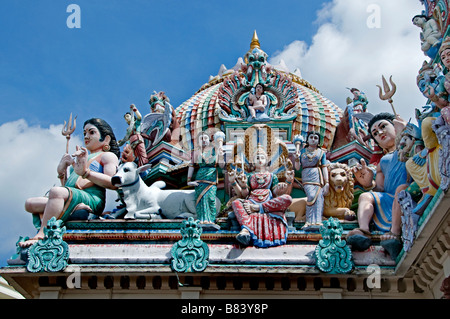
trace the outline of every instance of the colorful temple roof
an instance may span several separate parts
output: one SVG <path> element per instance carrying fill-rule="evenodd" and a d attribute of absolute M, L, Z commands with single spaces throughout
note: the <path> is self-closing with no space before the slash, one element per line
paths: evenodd
<path fill-rule="evenodd" d="M 319 131 L 324 137 L 323 147 L 330 148 L 336 128 L 343 111 L 333 102 L 324 96 L 314 87 L 300 76 L 297 70 L 293 74 L 284 67 L 270 67 L 272 76 L 279 79 L 278 86 L 284 92 L 289 91 L 290 114 L 295 114 L 288 119 L 292 124 L 292 137 L 299 134 L 306 136 L 307 131 Z M 243 74 L 241 66 L 246 64 L 243 59 L 239 58 L 236 66 L 228 70 L 223 65 L 218 75 L 213 77 L 206 83 L 190 98 L 181 104 L 176 110 L 176 116 L 180 123 L 181 135 L 185 137 L 183 148 L 192 149 L 194 139 L 200 132 L 215 128 L 223 130 L 223 117 L 220 116 L 222 110 L 229 115 L 230 111 L 225 108 L 223 101 L 223 94 L 228 92 L 230 96 L 234 93 L 226 89 L 234 87 L 238 91 L 240 83 L 236 83 L 236 78 L 241 78 Z M 259 41 L 255 31 L 250 47 L 250 53 L 254 50 L 260 50 Z M 267 62 L 265 68 L 269 67 Z"/>

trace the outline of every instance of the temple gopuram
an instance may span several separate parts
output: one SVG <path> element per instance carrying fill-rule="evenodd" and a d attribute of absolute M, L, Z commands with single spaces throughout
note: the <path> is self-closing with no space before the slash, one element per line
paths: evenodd
<path fill-rule="evenodd" d="M 97 298 L 108 299 L 179 298 L 183 299 L 278 298 L 350 299 L 355 298 L 442 299 L 450 297 L 450 160 L 450 72 L 450 6 L 447 0 L 422 0 L 424 11 L 412 17 L 412 23 L 422 29 L 416 48 L 424 52 L 424 64 L 417 66 L 417 87 L 427 99 L 427 106 L 415 105 L 416 124 L 405 121 L 395 113 L 375 113 L 361 88 L 351 88 L 345 106 L 339 106 L 325 97 L 297 71 L 292 72 L 282 65 L 271 65 L 255 30 L 249 48 L 230 70 L 224 66 L 181 105 L 174 107 L 164 92 L 150 93 L 147 113 L 142 106 L 131 105 L 126 120 L 126 133 L 108 130 L 109 125 L 101 119 L 89 119 L 83 125 L 85 148 L 79 148 L 73 157 L 63 157 L 57 169 L 62 186 L 51 188 L 48 197 L 26 199 L 25 209 L 31 214 L 38 232 L 33 238 L 18 236 L 17 250 L 0 273 L 14 289 L 28 299 L 50 298 L 57 299 Z M 396 86 L 392 78 L 384 79 L 379 98 L 391 103 Z M 105 211 L 105 188 L 115 190 L 117 207 Z M 73 131 L 69 122 L 62 132 L 68 137 Z"/>

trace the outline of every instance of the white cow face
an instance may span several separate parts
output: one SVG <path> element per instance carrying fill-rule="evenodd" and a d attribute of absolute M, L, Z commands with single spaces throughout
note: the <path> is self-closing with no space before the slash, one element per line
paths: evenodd
<path fill-rule="evenodd" d="M 140 178 L 139 174 L 144 171 L 145 171 L 151 167 L 151 163 L 138 168 L 134 162 L 127 162 L 120 165 L 116 174 L 111 178 L 111 182 L 114 186 L 119 187 L 126 185 L 129 185 L 135 182 Z"/>

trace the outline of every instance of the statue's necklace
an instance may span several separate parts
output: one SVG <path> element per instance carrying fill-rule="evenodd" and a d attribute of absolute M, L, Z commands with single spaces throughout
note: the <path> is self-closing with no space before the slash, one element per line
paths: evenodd
<path fill-rule="evenodd" d="M 311 151 L 307 148 L 305 149 L 306 151 L 305 155 L 306 155 L 310 163 L 311 162 L 312 162 L 315 156 L 316 150 L 318 149 Z"/>

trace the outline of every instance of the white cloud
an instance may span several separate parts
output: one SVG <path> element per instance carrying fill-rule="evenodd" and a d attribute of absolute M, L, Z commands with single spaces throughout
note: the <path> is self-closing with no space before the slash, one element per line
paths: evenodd
<path fill-rule="evenodd" d="M 291 71 L 299 67 L 304 78 L 313 85 L 325 96 L 344 109 L 346 98 L 352 96 L 346 88 L 356 87 L 365 92 L 369 100 L 368 110 L 372 113 L 393 112 L 390 103 L 379 99 L 377 85 L 381 85 L 381 76 L 384 75 L 387 80 L 391 74 L 397 86 L 397 92 L 393 98 L 396 111 L 405 119 L 414 118 L 414 109 L 423 106 L 426 101 L 416 87 L 416 77 L 423 61 L 429 59 L 421 52 L 419 36 L 420 29 L 412 24 L 411 20 L 414 15 L 420 14 L 423 8 L 419 1 L 403 0 L 335 0 L 319 11 L 316 23 L 320 26 L 310 46 L 300 40 L 294 41 L 272 56 L 269 62 L 277 66 L 282 58 Z M 374 11 L 369 9 L 375 7 L 379 9 L 379 28 L 369 28 L 367 23 L 373 17 Z"/>
<path fill-rule="evenodd" d="M 31 214 L 27 213 L 24 209 L 25 200 L 30 197 L 43 196 L 53 185 L 60 185 L 57 175 L 56 168 L 66 148 L 66 140 L 61 133 L 62 125 L 52 125 L 48 128 L 43 128 L 39 126 L 30 126 L 23 118 L 17 121 L 5 123 L 0 126 L 0 147 L 3 151 L 0 160 L 0 202 L 2 206 L 0 213 L 1 222 L 0 227 L 0 265 L 5 264 L 6 260 L 15 252 L 15 244 L 20 236 L 33 236 L 36 232 L 32 222 Z M 74 134 L 69 141 L 69 153 L 74 151 L 76 145 L 83 145 L 82 139 Z M 115 191 L 111 195 L 108 191 L 108 200 L 107 207 L 115 207 Z"/>

